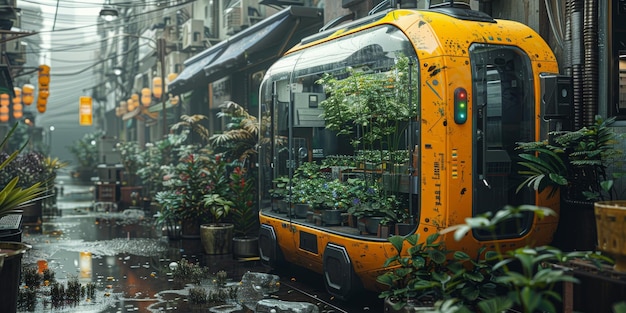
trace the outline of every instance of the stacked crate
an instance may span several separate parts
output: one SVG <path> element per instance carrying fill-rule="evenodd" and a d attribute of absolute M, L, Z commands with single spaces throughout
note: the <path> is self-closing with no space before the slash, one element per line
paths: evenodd
<path fill-rule="evenodd" d="M 112 165 L 102 164 L 98 166 L 98 180 L 96 183 L 96 208 L 104 208 L 108 210 L 115 208 L 120 200 L 120 179 L 123 168 L 120 164 Z"/>

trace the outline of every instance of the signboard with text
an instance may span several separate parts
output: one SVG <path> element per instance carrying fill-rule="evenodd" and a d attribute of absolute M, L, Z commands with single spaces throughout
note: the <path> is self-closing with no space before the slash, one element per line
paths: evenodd
<path fill-rule="evenodd" d="M 92 126 L 93 121 L 92 102 L 92 98 L 88 96 L 81 96 L 79 102 L 79 124 L 83 126 Z"/>

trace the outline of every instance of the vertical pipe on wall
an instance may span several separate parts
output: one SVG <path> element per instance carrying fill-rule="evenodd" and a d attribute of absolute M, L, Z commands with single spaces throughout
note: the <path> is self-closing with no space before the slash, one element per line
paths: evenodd
<path fill-rule="evenodd" d="M 583 96 L 583 124 L 586 126 L 594 123 L 595 116 L 598 112 L 598 80 L 599 76 L 598 49 L 598 0 L 585 0 L 584 5 L 583 39 L 584 49 L 584 64 L 583 79 L 584 83 Z"/>
<path fill-rule="evenodd" d="M 583 19 L 582 0 L 568 0 L 567 7 L 569 13 L 571 29 L 571 45 L 570 49 L 571 71 L 572 81 L 573 117 L 573 121 L 572 125 L 573 129 L 578 129 L 582 127 L 583 123 L 583 106 L 582 102 L 583 84 L 583 61 L 582 57 L 583 55 L 582 32 Z"/>

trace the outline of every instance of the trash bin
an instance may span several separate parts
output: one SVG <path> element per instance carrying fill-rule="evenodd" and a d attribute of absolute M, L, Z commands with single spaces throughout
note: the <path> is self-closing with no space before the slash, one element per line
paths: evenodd
<path fill-rule="evenodd" d="M 21 242 L 0 242 L 0 312 L 7 312 L 11 313 L 17 311 L 17 307 L 18 291 L 20 283 L 21 262 L 23 254 L 27 251 L 32 248 L 32 246 Z"/>

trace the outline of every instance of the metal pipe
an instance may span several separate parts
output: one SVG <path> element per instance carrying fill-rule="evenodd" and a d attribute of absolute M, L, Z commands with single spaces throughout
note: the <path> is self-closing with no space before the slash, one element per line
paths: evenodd
<path fill-rule="evenodd" d="M 166 44 L 164 38 L 159 38 L 157 41 L 157 47 L 161 70 L 161 76 L 162 86 L 166 85 L 165 84 L 165 54 Z M 163 91 L 161 95 L 162 105 L 162 122 L 163 132 L 162 134 L 164 139 L 166 137 L 168 132 L 167 129 L 166 103 L 166 93 L 163 87 Z"/>

